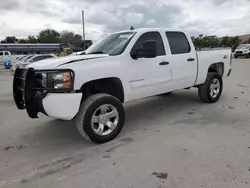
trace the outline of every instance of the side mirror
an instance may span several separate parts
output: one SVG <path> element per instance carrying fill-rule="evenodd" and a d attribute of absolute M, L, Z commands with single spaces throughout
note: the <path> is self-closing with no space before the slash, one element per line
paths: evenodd
<path fill-rule="evenodd" d="M 139 59 L 138 58 L 138 51 L 136 50 L 132 50 L 130 53 L 131 58 L 135 60 Z"/>
<path fill-rule="evenodd" d="M 142 44 L 142 48 L 134 50 L 132 50 L 130 54 L 133 59 L 144 58 L 153 58 L 157 56 L 157 51 L 156 42 L 154 41 L 146 41 Z"/>

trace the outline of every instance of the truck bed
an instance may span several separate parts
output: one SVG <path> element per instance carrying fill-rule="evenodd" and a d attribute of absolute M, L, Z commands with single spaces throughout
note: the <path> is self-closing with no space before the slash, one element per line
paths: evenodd
<path fill-rule="evenodd" d="M 226 77 L 229 71 L 230 67 L 230 61 L 231 53 L 231 49 L 227 49 L 223 48 L 225 49 L 211 49 L 207 50 L 197 51 L 198 63 L 197 75 L 196 84 L 194 85 L 198 85 L 204 82 L 206 78 L 207 72 L 211 63 L 223 63 L 224 65 L 224 72 L 223 77 Z"/>

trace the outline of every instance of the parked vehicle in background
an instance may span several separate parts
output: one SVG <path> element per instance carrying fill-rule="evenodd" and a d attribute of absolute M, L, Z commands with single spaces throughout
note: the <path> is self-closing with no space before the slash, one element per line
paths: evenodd
<path fill-rule="evenodd" d="M 6 69 L 10 69 L 12 67 L 12 63 L 10 63 L 16 61 L 20 58 L 19 57 L 18 55 L 12 55 L 12 57 L 3 61 L 4 66 Z"/>
<path fill-rule="evenodd" d="M 38 54 L 40 55 L 35 55 L 29 56 L 25 58 L 23 58 L 25 59 L 12 64 L 12 66 L 11 70 L 14 71 L 15 71 L 17 67 L 24 67 L 29 64 L 39 61 L 52 58 L 57 58 L 57 56 L 53 54 Z"/>
<path fill-rule="evenodd" d="M 121 131 L 125 121 L 125 111 L 122 103 L 134 100 L 171 92 L 177 90 L 193 87 L 197 87 L 201 101 L 208 103 L 214 103 L 220 98 L 223 88 L 223 79 L 230 75 L 231 71 L 231 49 L 225 49 L 208 51 L 196 51 L 191 38 L 185 32 L 165 29 L 134 29 L 136 30 L 123 31 L 112 34 L 88 48 L 85 55 L 71 56 L 34 63 L 28 65 L 24 68 L 18 68 L 15 73 L 14 79 L 13 94 L 18 109 L 25 109 L 31 118 L 38 118 L 38 113 L 41 112 L 48 116 L 60 119 L 69 120 L 75 118 L 77 128 L 82 136 L 87 139 L 94 142 L 101 143 L 109 141 L 115 138 Z"/>
<path fill-rule="evenodd" d="M 0 63 L 2 63 L 6 60 L 11 59 L 11 52 L 9 51 L 0 51 Z"/>
<path fill-rule="evenodd" d="M 11 66 L 12 64 L 11 69 L 11 71 L 15 71 L 15 69 L 16 69 L 18 64 L 23 62 L 27 59 L 31 58 L 33 55 L 26 55 L 18 59 L 11 61 Z"/>
<path fill-rule="evenodd" d="M 86 54 L 85 51 L 77 51 L 79 52 L 75 52 L 69 55 L 70 56 L 81 55 L 85 55 Z"/>
<path fill-rule="evenodd" d="M 240 45 L 236 48 L 236 49 L 234 53 L 234 57 L 237 58 L 241 56 L 245 56 L 246 58 L 250 57 L 250 44 L 242 44 Z"/>

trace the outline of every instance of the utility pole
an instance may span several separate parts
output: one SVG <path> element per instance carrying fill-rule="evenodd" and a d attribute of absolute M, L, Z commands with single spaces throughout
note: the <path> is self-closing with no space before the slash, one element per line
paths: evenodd
<path fill-rule="evenodd" d="M 83 41 L 83 48 L 85 51 L 85 21 L 84 16 L 84 12 L 82 9 L 82 20 L 83 34 L 83 39 L 82 37 Z"/>

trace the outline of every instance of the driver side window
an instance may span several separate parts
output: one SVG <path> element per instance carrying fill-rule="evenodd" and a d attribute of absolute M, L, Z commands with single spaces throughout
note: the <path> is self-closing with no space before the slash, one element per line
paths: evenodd
<path fill-rule="evenodd" d="M 161 56 L 166 55 L 163 42 L 162 39 L 162 38 L 159 32 L 148 32 L 143 34 L 142 34 L 136 42 L 132 49 L 133 50 L 143 49 L 143 43 L 147 41 L 155 41 L 156 43 L 156 56 Z"/>

